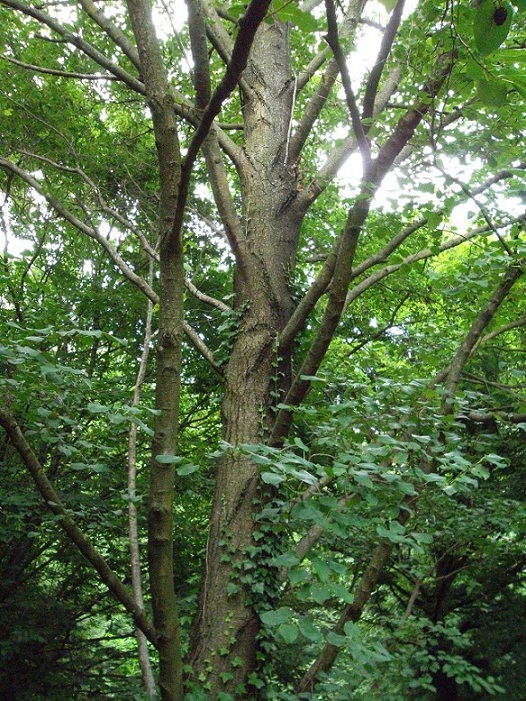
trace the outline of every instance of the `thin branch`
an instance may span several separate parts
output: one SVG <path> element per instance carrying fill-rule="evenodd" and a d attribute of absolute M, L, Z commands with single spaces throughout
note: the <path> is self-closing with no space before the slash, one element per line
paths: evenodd
<path fill-rule="evenodd" d="M 25 437 L 14 417 L 2 408 L 0 408 L 0 424 L 6 432 L 13 446 L 17 451 L 32 477 L 48 508 L 59 517 L 58 523 L 82 554 L 94 568 L 110 591 L 132 616 L 138 628 L 142 631 L 149 641 L 156 645 L 157 641 L 155 632 L 141 607 L 137 605 L 136 601 L 99 552 L 77 525 L 69 512 L 63 504 L 48 478 L 43 468 Z"/>
<path fill-rule="evenodd" d="M 306 211 L 323 192 L 334 179 L 343 165 L 359 145 L 354 135 L 348 136 L 340 146 L 336 147 L 328 154 L 325 162 L 320 168 L 311 181 L 298 195 L 296 199 L 296 207 L 301 211 Z M 384 111 L 397 88 L 402 72 L 402 65 L 396 65 L 389 73 L 376 97 L 373 116 L 375 117 Z"/>
<path fill-rule="evenodd" d="M 336 18 L 336 13 L 333 0 L 325 0 L 326 11 L 328 30 L 326 39 L 333 53 L 338 66 L 344 90 L 353 128 L 363 161 L 364 173 L 368 173 L 371 165 L 371 148 L 362 124 L 360 115 L 352 86 L 347 62 L 340 43 Z M 404 0 L 399 0 L 398 5 L 403 4 Z"/>
<path fill-rule="evenodd" d="M 183 330 L 198 351 L 208 362 L 213 369 L 221 376 L 223 376 L 223 371 L 216 361 L 215 361 L 213 353 L 199 336 L 195 330 L 185 321 L 183 323 Z"/>
<path fill-rule="evenodd" d="M 437 164 L 435 159 L 435 166 L 442 174 L 446 179 L 458 185 L 466 196 L 477 206 L 484 218 L 487 224 L 491 229 L 499 241 L 506 252 L 511 257 L 515 256 L 513 252 L 506 242 L 501 236 L 497 228 L 491 219 L 487 210 L 482 203 L 480 203 L 476 197 L 462 181 L 446 172 L 442 167 Z"/>
<path fill-rule="evenodd" d="M 60 36 L 68 43 L 74 46 L 90 58 L 96 63 L 108 71 L 133 90 L 138 93 L 144 95 L 145 91 L 144 84 L 137 78 L 126 71 L 118 65 L 111 61 L 94 47 L 79 36 L 66 29 L 63 25 L 56 20 L 35 7 L 28 6 L 18 0 L 0 0 L 0 4 L 22 13 L 35 19 L 39 22 L 47 26 L 54 32 Z"/>
<path fill-rule="evenodd" d="M 141 71 L 139 56 L 137 50 L 129 39 L 95 4 L 92 0 L 78 0 L 84 11 L 110 38 L 122 51 L 128 58 L 138 71 Z"/>
<path fill-rule="evenodd" d="M 14 173 L 29 185 L 45 199 L 48 203 L 62 218 L 84 234 L 98 242 L 106 251 L 114 263 L 125 276 L 130 281 L 142 291 L 154 304 L 158 303 L 158 296 L 145 280 L 136 274 L 121 257 L 111 243 L 96 229 L 87 225 L 77 217 L 55 197 L 46 191 L 38 181 L 30 174 L 9 160 L 0 156 L 0 167 L 3 167 Z"/>
<path fill-rule="evenodd" d="M 8 56 L 4 54 L 0 54 L 0 58 L 20 67 L 37 73 L 46 74 L 73 79 L 86 80 L 107 80 L 114 81 L 119 79 L 115 75 L 84 73 L 78 73 L 48 68 L 23 62 Z"/>
<path fill-rule="evenodd" d="M 242 242 L 242 227 L 240 219 L 237 215 L 224 163 L 221 154 L 216 130 L 211 130 L 203 144 L 204 153 L 211 186 L 220 215 L 226 227 L 227 237 L 235 256 Z M 199 112 L 205 111 L 212 98 L 211 78 L 206 38 L 206 21 L 204 13 L 202 0 L 187 0 L 190 22 L 190 36 L 194 65 L 193 80 L 196 93 L 196 106 Z M 239 169 L 244 166 L 241 150 L 236 147 L 236 156 L 235 165 Z"/>
<path fill-rule="evenodd" d="M 289 156 L 292 163 L 299 158 L 304 145 L 312 131 L 314 125 L 325 105 L 339 74 L 339 69 L 337 61 L 332 59 L 328 64 L 323 75 L 320 80 L 318 88 L 303 111 L 301 119 L 290 141 Z M 337 29 L 338 35 L 343 38 L 349 38 L 355 30 L 363 7 L 362 0 L 352 0 L 343 22 Z M 330 54 L 330 48 L 320 53 L 298 77 L 298 91 L 302 90 L 308 81 L 323 64 Z"/>
<path fill-rule="evenodd" d="M 7 159 L 0 157 L 0 165 L 17 175 L 39 193 L 60 216 L 82 233 L 88 236 L 101 245 L 124 276 L 137 287 L 155 304 L 159 304 L 159 297 L 150 285 L 141 277 L 135 273 L 121 257 L 113 245 L 96 228 L 89 226 L 77 217 L 56 198 L 47 192 L 34 177 Z M 199 352 L 209 363 L 213 369 L 221 375 L 222 371 L 215 361 L 212 352 L 188 323 L 184 322 L 183 327 L 186 334 Z M 213 298 L 203 295 L 203 300 L 221 309 L 222 304 L 218 299 L 212 302 Z M 80 174 L 79 169 L 73 168 L 72 171 Z M 69 169 L 65 165 L 63 169 Z"/>
<path fill-rule="evenodd" d="M 445 396 L 443 402 L 443 412 L 448 413 L 454 399 L 462 371 L 480 340 L 482 333 L 510 292 L 513 286 L 522 275 L 524 271 L 519 260 L 511 264 L 494 293 L 484 306 L 473 323 L 464 340 L 457 351 L 445 379 Z"/>
<path fill-rule="evenodd" d="M 363 100 L 362 119 L 370 119 L 373 117 L 376 98 L 381 77 L 386 63 L 391 51 L 393 43 L 399 28 L 405 4 L 405 0 L 399 0 L 392 12 L 387 26 L 382 38 L 380 49 L 374 65 L 370 73 L 367 81 Z M 369 127 L 365 127 L 366 132 Z"/>
<path fill-rule="evenodd" d="M 132 421 L 130 427 L 128 439 L 128 467 L 127 472 L 128 520 L 132 589 L 134 598 L 138 606 L 144 610 L 138 527 L 138 520 L 136 502 L 137 448 L 137 424 Z M 142 351 L 133 394 L 132 407 L 138 407 L 140 402 L 141 390 L 146 374 L 152 337 L 153 302 L 148 300 Z M 150 699 L 156 697 L 156 686 L 154 678 L 146 639 L 143 632 L 137 628 L 136 633 L 138 648 L 138 656 L 144 685 Z M 149 283 L 151 286 L 153 279 L 153 259 L 149 261 Z"/>
<path fill-rule="evenodd" d="M 392 166 L 395 159 L 413 134 L 430 107 L 429 99 L 416 103 L 399 121 L 393 132 L 382 147 L 377 158 L 373 163 L 371 175 L 362 184 L 362 191 L 354 205 L 356 212 L 363 209 L 363 203 L 367 202 L 364 213 L 366 218 L 370 205 L 370 200 L 386 174 Z M 280 336 L 280 344 L 287 349 L 302 328 L 306 320 L 327 288 L 332 279 L 337 261 L 341 254 L 339 248 L 343 233 L 338 239 L 323 266 L 317 278 L 297 307 L 287 325 Z M 439 90 L 452 68 L 452 54 L 447 54 L 439 62 L 432 75 L 422 90 L 430 97 L 434 96 Z M 349 271 L 349 282 L 353 272 Z M 302 371 L 302 374 L 316 374 Z M 348 220 L 346 227 L 350 225 Z"/>
<path fill-rule="evenodd" d="M 390 558 L 394 545 L 391 541 L 379 544 L 371 557 L 370 562 L 362 576 L 360 583 L 354 595 L 353 603 L 348 605 L 343 611 L 332 630 L 336 635 L 345 635 L 345 623 L 359 620 L 364 609 L 377 583 L 379 576 Z M 341 649 L 333 644 L 326 642 L 316 659 L 311 665 L 296 687 L 296 693 L 313 691 L 319 675 L 329 670 L 334 663 Z"/>
<path fill-rule="evenodd" d="M 221 301 L 206 294 L 202 292 L 192 283 L 190 279 L 185 278 L 185 285 L 192 295 L 201 301 L 207 304 L 216 308 L 222 312 L 227 313 L 231 311 L 230 307 Z"/>
<path fill-rule="evenodd" d="M 248 58 L 256 32 L 265 17 L 272 0 L 251 0 L 244 15 L 239 22 L 239 29 L 233 49 L 231 59 L 221 81 L 215 90 L 206 107 L 198 127 L 189 145 L 182 169 L 179 190 L 179 194 L 170 239 L 178 238 L 183 222 L 193 167 L 199 151 L 204 141 L 210 132 L 213 121 L 220 111 L 224 102 L 236 87 L 240 76 L 247 64 Z"/>
<path fill-rule="evenodd" d="M 349 351 L 349 356 L 354 354 L 373 341 L 382 337 L 395 323 L 397 315 L 399 311 L 410 297 L 410 293 L 408 291 L 398 302 L 391 314 L 388 322 L 381 328 L 377 329 L 375 333 L 368 336 L 352 347 Z"/>
<path fill-rule="evenodd" d="M 412 612 L 417 599 L 420 594 L 422 582 L 418 579 L 415 582 L 415 583 L 407 604 L 406 608 L 400 622 L 398 626 L 400 629 L 410 616 Z"/>
<path fill-rule="evenodd" d="M 513 329 L 522 327 L 526 325 L 526 317 L 522 317 L 522 318 L 504 325 L 481 338 L 481 343 L 485 343 L 501 334 Z"/>
<path fill-rule="evenodd" d="M 314 524 L 303 538 L 296 544 L 295 555 L 301 561 L 305 558 L 307 554 L 324 533 L 325 529 L 325 525 L 319 524 Z M 340 498 L 338 502 L 338 513 L 342 511 L 352 499 L 356 497 L 356 494 L 350 493 Z M 284 579 L 286 575 L 286 571 L 281 570 L 281 577 Z"/>

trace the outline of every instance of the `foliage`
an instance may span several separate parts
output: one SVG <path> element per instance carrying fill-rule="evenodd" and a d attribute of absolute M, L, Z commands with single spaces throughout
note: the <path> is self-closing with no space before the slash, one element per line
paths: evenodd
<path fill-rule="evenodd" d="M 135 653 L 137 628 L 147 637 L 163 700 L 363 699 L 439 701 L 524 698 L 525 529 L 524 433 L 526 429 L 524 280 L 525 230 L 524 1 L 437 4 L 426 0 L 402 14 L 403 3 L 264 3 L 235 4 L 191 0 L 184 24 L 165 6 L 142 1 L 93 6 L 88 2 L 35 5 L 0 0 L 0 31 L 6 75 L 0 94 L 0 224 L 5 242 L 0 268 L 0 697 L 22 699 L 152 698 L 143 688 L 144 660 Z M 129 531 L 134 511 L 135 506 L 146 603 L 143 607 L 130 571 Z M 70 519 L 95 549 L 83 559 L 70 538 Z M 132 589 L 140 616 L 112 578 Z M 64 512 L 42 490 L 43 481 L 58 496 Z M 130 492 L 130 463 L 137 476 Z"/>

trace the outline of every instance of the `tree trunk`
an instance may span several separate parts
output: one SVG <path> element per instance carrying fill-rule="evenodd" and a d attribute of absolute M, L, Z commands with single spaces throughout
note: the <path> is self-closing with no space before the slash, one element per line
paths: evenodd
<path fill-rule="evenodd" d="M 293 306 L 289 282 L 301 222 L 290 206 L 296 191 L 296 180 L 293 169 L 287 160 L 287 146 L 294 88 L 290 65 L 287 25 L 276 22 L 259 30 L 248 66 L 243 76 L 247 86 L 244 107 L 245 137 L 244 152 L 246 159 L 239 175 L 243 197 L 243 240 L 238 242 L 235 281 L 236 308 L 240 315 L 239 330 L 225 374 L 225 392 L 222 410 L 224 440 L 231 446 L 261 443 L 268 437 L 273 406 L 283 395 L 290 380 L 290 358 L 277 358 L 276 338 L 290 317 Z M 257 667 L 257 638 L 260 625 L 257 611 L 261 601 L 257 598 L 272 594 L 263 589 L 264 552 L 261 541 L 253 539 L 255 500 L 261 498 L 257 466 L 247 457 L 232 450 L 226 452 L 219 464 L 212 511 L 204 580 L 190 661 L 200 682 L 206 684 L 213 699 L 219 690 L 247 699 L 247 680 Z"/>

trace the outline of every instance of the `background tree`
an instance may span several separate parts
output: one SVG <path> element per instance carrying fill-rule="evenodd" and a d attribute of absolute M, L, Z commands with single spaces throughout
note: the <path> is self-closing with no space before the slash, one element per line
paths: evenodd
<path fill-rule="evenodd" d="M 478 547 L 498 571 L 503 549 L 486 554 L 484 536 L 513 545 L 511 580 L 500 579 L 501 589 L 519 587 L 523 512 L 511 496 L 513 520 L 483 521 L 480 503 L 503 515 L 499 475 L 516 470 L 497 432 L 523 430 L 523 217 L 523 48 L 514 32 L 523 7 L 484 0 L 476 10 L 461 3 L 365 4 L 251 2 L 245 7 L 190 0 L 184 30 L 173 27 L 175 10 L 137 0 L 102 7 L 87 1 L 37 7 L 14 0 L 0 0 L 4 60 L 10 72 L 1 96 L 4 235 L 36 240 L 22 261 L 4 253 L 3 427 L 5 464 L 12 466 L 16 450 L 60 524 L 156 650 L 161 698 L 266 698 L 348 697 L 350 687 L 358 693 L 371 667 L 401 660 L 400 647 L 425 638 L 422 660 L 403 668 L 401 694 L 443 694 L 453 686 L 498 693 L 501 688 L 481 659 L 466 653 L 474 613 L 453 606 L 456 595 L 469 610 L 469 580 L 487 586 L 472 559 Z M 123 501 L 140 502 L 149 434 L 152 442 L 148 471 L 148 613 L 122 581 L 125 555 Z M 131 420 L 142 432 L 136 452 L 139 493 L 126 491 L 124 472 Z M 150 316 L 156 339 L 155 378 L 146 365 L 137 383 L 138 358 L 147 346 Z M 464 542 L 448 536 L 460 512 L 477 524 Z M 473 209 L 471 221 L 456 231 L 452 213 L 464 201 Z M 360 64 L 365 41 L 378 47 L 368 66 Z M 378 196 L 390 176 L 396 203 Z M 389 605 L 398 605 L 399 627 L 385 620 Z M 362 693 L 385 694 L 381 679 Z M 25 530 L 23 519 L 14 525 L 15 541 Z M 488 482 L 487 494 L 474 493 L 482 479 Z M 493 663 L 499 681 L 506 668 Z"/>

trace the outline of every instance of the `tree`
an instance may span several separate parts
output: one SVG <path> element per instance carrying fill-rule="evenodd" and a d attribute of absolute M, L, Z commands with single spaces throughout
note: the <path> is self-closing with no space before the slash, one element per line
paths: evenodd
<path fill-rule="evenodd" d="M 49 453 L 38 454 L 34 406 L 27 407 L 16 379 L 4 382 L 0 421 L 16 450 L 67 533 L 157 650 L 162 699 L 182 699 L 185 685 L 196 699 L 199 686 L 208 698 L 259 698 L 270 692 L 273 673 L 268 664 L 274 644 L 293 643 L 311 625 L 304 619 L 298 629 L 285 605 L 291 587 L 282 583 L 340 513 L 355 516 L 364 507 L 354 505 L 335 466 L 339 455 L 327 448 L 327 460 L 311 458 L 319 436 L 301 408 L 310 409 L 309 394 L 331 365 L 348 369 L 345 386 L 327 387 L 324 401 L 330 413 L 343 402 L 359 407 L 362 400 L 373 402 L 384 392 L 377 376 L 387 367 L 400 389 L 423 376 L 413 371 L 419 340 L 411 335 L 411 325 L 420 328 L 431 306 L 441 305 L 441 324 L 429 322 L 423 337 L 433 351 L 424 360 L 425 381 L 411 395 L 411 421 L 388 425 L 396 400 L 385 401 L 381 421 L 356 433 L 341 429 L 348 456 L 372 449 L 374 470 L 346 459 L 341 464 L 362 488 L 371 489 L 389 465 L 400 465 L 390 485 L 381 483 L 381 512 L 375 517 L 366 511 L 369 547 L 354 570 L 356 582 L 332 583 L 334 629 L 321 639 L 311 631 L 312 661 L 298 664 L 291 681 L 297 698 L 311 691 L 331 671 L 396 549 L 407 540 L 413 511 L 426 487 L 435 482 L 442 496 L 455 497 L 447 475 L 467 489 L 474 462 L 462 426 L 502 420 L 516 426 L 524 421 L 520 403 L 484 403 L 459 393 L 468 363 L 475 359 L 486 338 L 506 333 L 511 369 L 525 320 L 520 310 L 524 258 L 523 212 L 506 211 L 505 198 L 522 195 L 523 49 L 515 35 L 514 7 L 486 0 L 475 10 L 460 3 L 422 3 L 403 22 L 405 2 L 388 3 L 378 22 L 363 2 L 298 4 L 251 0 L 245 7 L 198 0 L 188 1 L 188 23 L 181 33 L 171 28 L 171 14 L 142 0 L 102 7 L 88 1 L 36 7 L 16 0 L 1 0 L 4 58 L 10 68 L 9 84 L 2 91 L 3 120 L 6 126 L 1 166 L 7 219 L 40 239 L 34 258 L 52 247 L 50 237 L 77 246 L 80 261 L 99 261 L 97 245 L 107 256 L 104 272 L 89 275 L 106 291 L 118 273 L 157 307 L 154 422 L 148 487 L 149 590 L 153 621 L 87 537 L 52 484 Z M 186 456 L 178 452 L 180 407 L 189 412 L 194 384 L 196 397 L 220 395 L 223 449 L 205 475 L 214 483 L 207 515 L 208 531 L 192 630 L 180 625 L 174 584 L 174 505 L 200 454 L 189 436 Z M 95 345 L 88 412 L 115 418 L 108 387 L 119 365 L 103 363 Z M 33 335 L 39 348 L 32 357 L 43 376 L 69 365 L 54 331 Z M 6 307 L 21 329 L 35 328 L 28 318 L 31 308 L 15 285 L 6 287 Z M 395 173 L 405 195 L 391 211 L 378 198 L 387 174 Z M 466 288 L 459 300 L 442 300 L 434 280 L 456 274 Z M 476 213 L 467 231 L 452 231 L 453 208 L 467 199 Z M 379 48 L 367 71 L 359 69 L 359 38 L 367 31 Z M 81 415 L 82 391 L 76 386 L 66 401 L 68 422 Z M 20 364 L 20 343 L 5 351 L 7 367 Z M 354 164 L 348 183 L 338 187 L 337 176 L 345 162 Z M 452 313 L 459 316 L 458 328 L 447 329 L 447 344 L 438 342 Z M 424 449 L 416 438 L 421 423 L 432 445 Z M 366 354 L 381 340 L 385 358 Z M 138 343 L 137 328 L 128 328 L 128 341 Z M 307 549 L 291 556 L 297 539 Z M 395 458 L 404 443 L 418 445 Z M 97 339 L 101 319 L 88 330 Z M 209 374 L 198 367 L 194 346 Z M 72 384 L 80 362 L 71 362 Z M 356 369 L 349 368 L 347 356 L 356 357 Z M 70 313 L 82 317 L 76 302 Z"/>

